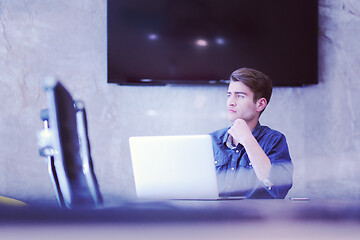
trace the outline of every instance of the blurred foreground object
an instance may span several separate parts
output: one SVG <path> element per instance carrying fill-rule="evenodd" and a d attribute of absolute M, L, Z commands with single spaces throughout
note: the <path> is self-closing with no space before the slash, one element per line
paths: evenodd
<path fill-rule="evenodd" d="M 84 104 L 80 101 L 74 101 L 70 94 L 60 82 L 52 78 L 49 78 L 44 81 L 44 89 L 46 93 L 48 108 L 40 112 L 40 116 L 44 123 L 44 129 L 38 133 L 38 140 L 40 148 L 40 155 L 46 157 L 48 161 L 48 169 L 58 202 L 61 208 L 65 207 L 70 209 L 77 208 L 93 208 L 102 205 L 102 199 L 96 177 L 94 171 L 90 151 L 90 145 L 88 136 L 86 114 Z"/>
<path fill-rule="evenodd" d="M 0 206 L 4 206 L 19 207 L 23 207 L 28 206 L 27 204 L 21 201 L 10 198 L 0 196 Z"/>

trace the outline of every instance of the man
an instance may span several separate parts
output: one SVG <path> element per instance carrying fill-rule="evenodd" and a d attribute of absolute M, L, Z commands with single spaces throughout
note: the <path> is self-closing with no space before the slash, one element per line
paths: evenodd
<path fill-rule="evenodd" d="M 293 167 L 289 153 L 285 137 L 282 133 L 260 125 L 259 118 L 269 103 L 272 91 L 272 83 L 270 78 L 264 74 L 256 70 L 247 68 L 242 68 L 235 71 L 231 74 L 227 95 L 228 97 L 227 101 L 228 117 L 232 124 L 229 128 L 222 129 L 211 133 L 213 143 L 219 190 L 220 196 L 244 196 L 247 198 L 264 198 L 269 199 L 285 197 L 292 185 L 292 181 Z"/>

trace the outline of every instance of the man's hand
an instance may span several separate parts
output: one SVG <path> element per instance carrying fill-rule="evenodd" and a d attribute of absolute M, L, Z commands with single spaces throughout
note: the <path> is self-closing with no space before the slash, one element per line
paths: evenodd
<path fill-rule="evenodd" d="M 236 119 L 233 124 L 231 128 L 228 131 L 229 134 L 233 137 L 234 143 L 236 146 L 239 142 L 241 145 L 245 145 L 245 143 L 249 138 L 253 137 L 252 133 L 249 127 L 245 121 L 246 120 L 240 119 Z"/>
<path fill-rule="evenodd" d="M 244 147 L 255 172 L 255 173 L 260 181 L 264 181 L 268 176 L 270 171 L 271 165 L 270 160 L 261 147 L 255 138 L 252 134 L 251 130 L 247 124 L 243 119 L 236 119 L 233 124 L 233 126 L 227 132 L 233 137 L 234 145 L 239 143 L 244 146 Z"/>

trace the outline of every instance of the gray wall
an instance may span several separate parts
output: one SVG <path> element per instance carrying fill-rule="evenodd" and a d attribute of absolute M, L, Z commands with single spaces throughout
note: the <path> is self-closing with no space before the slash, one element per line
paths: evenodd
<path fill-rule="evenodd" d="M 42 127 L 38 112 L 47 105 L 41 82 L 46 76 L 54 75 L 60 78 L 75 98 L 85 101 L 88 113 L 89 131 L 95 168 L 102 192 L 107 202 L 119 201 L 122 197 L 133 198 L 135 193 L 128 147 L 128 137 L 135 135 L 194 134 L 206 133 L 227 126 L 225 106 L 226 96 L 226 87 L 196 86 L 134 87 L 107 84 L 106 7 L 106 0 L 0 0 L 0 195 L 15 198 L 32 203 L 41 202 L 56 204 L 45 161 L 39 157 L 36 134 Z M 281 131 L 286 135 L 295 167 L 294 185 L 288 196 L 320 198 L 360 199 L 360 187 L 358 183 L 360 174 L 360 131 L 357 127 L 360 117 L 359 103 L 360 49 L 360 2 L 356 0 L 320 0 L 319 63 L 319 85 L 300 88 L 275 88 L 272 101 L 262 117 L 261 123 Z"/>

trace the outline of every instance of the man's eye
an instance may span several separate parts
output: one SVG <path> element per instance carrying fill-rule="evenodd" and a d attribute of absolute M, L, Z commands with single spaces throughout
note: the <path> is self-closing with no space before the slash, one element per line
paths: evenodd
<path fill-rule="evenodd" d="M 239 98 L 243 98 L 244 96 L 240 94 L 238 94 L 237 97 Z"/>

